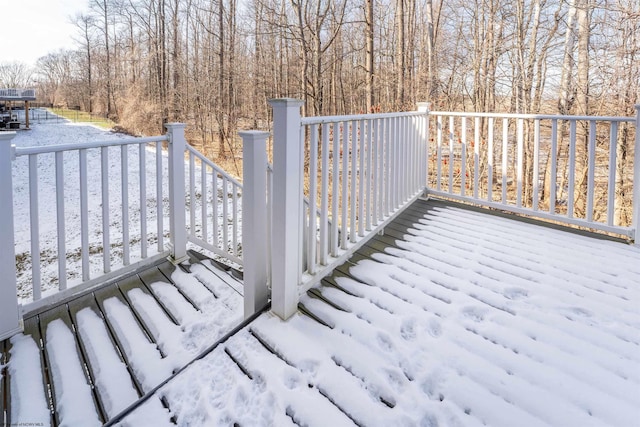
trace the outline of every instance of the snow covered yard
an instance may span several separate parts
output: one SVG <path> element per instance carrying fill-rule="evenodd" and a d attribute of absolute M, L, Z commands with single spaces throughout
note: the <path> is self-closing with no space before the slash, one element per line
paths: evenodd
<path fill-rule="evenodd" d="M 156 394 L 165 399 L 178 424 L 186 426 L 239 425 L 247 426 L 326 425 L 397 426 L 634 426 L 640 417 L 640 248 L 606 241 L 429 201 L 416 203 L 342 267 L 302 299 L 303 310 L 286 323 L 266 313 L 174 379 Z M 147 404 L 124 419 L 126 424 L 134 426 L 154 413 Z"/>

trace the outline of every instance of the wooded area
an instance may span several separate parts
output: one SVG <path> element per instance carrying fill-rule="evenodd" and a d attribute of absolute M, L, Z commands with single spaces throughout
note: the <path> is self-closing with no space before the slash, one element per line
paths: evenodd
<path fill-rule="evenodd" d="M 213 158 L 233 156 L 238 149 L 236 133 L 239 128 L 269 128 L 268 98 L 289 97 L 305 99 L 304 115 L 325 115 L 415 109 L 415 101 L 431 101 L 434 109 L 496 112 L 631 115 L 640 93 L 640 3 L 636 0 L 354 0 L 89 0 L 89 12 L 72 18 L 77 27 L 76 50 L 52 52 L 39 60 L 35 70 L 13 63 L 0 66 L 0 85 L 20 88 L 29 79 L 37 81 L 39 101 L 108 115 L 133 133 L 158 134 L 166 121 L 188 122 L 189 138 Z"/>

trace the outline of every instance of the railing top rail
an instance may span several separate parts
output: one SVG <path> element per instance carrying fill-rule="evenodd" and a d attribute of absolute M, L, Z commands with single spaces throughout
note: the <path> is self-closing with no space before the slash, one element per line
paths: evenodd
<path fill-rule="evenodd" d="M 214 169 L 218 173 L 222 175 L 230 182 L 237 187 L 242 188 L 242 184 L 236 179 L 230 175 L 212 161 L 204 156 L 197 150 L 193 147 L 187 144 L 186 149 L 192 153 L 198 158 L 206 164 Z"/>
<path fill-rule="evenodd" d="M 18 98 L 23 97 L 35 97 L 35 89 L 8 88 L 2 88 L 0 91 L 0 96 L 5 97 L 14 97 Z"/>
<path fill-rule="evenodd" d="M 316 124 L 335 123 L 349 121 L 369 120 L 413 116 L 423 116 L 427 114 L 427 112 L 421 112 L 412 111 L 408 112 L 381 113 L 371 114 L 348 115 L 332 116 L 310 117 L 305 117 L 301 119 L 302 126 Z"/>
<path fill-rule="evenodd" d="M 431 111 L 429 111 L 429 115 L 438 116 L 471 117 L 500 118 L 530 119 L 547 120 L 570 120 L 599 121 L 622 122 L 631 122 L 635 121 L 635 117 L 605 116 L 586 116 L 564 115 L 529 114 L 507 113 L 490 113 L 468 112 Z"/>
<path fill-rule="evenodd" d="M 78 143 L 40 146 L 26 147 L 15 147 L 15 153 L 16 157 L 35 154 L 56 153 L 54 152 L 68 151 L 115 146 L 142 144 L 147 143 L 168 141 L 167 135 L 161 135 L 160 136 L 133 138 L 128 138 L 120 140 L 104 141 L 99 141 L 84 143 Z"/>

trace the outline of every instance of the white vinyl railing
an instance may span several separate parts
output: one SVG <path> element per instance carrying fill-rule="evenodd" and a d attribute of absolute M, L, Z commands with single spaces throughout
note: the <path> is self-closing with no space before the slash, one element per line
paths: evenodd
<path fill-rule="evenodd" d="M 245 314 L 249 315 L 266 303 L 269 293 L 267 284 L 271 284 L 272 311 L 286 319 L 296 311 L 299 295 L 318 282 L 346 259 L 372 235 L 378 232 L 396 215 L 423 193 L 426 181 L 428 115 L 426 109 L 416 112 L 368 115 L 300 118 L 301 100 L 282 99 L 270 101 L 274 111 L 273 158 L 273 176 L 268 175 L 265 147 L 269 134 L 265 132 L 246 132 L 241 134 L 244 141 L 244 209 Z"/>
<path fill-rule="evenodd" d="M 431 119 L 428 193 L 433 195 L 455 199 L 526 215 L 623 235 L 634 239 L 634 228 L 630 220 L 633 216 L 633 185 L 634 165 L 630 154 L 636 144 L 636 119 L 623 117 L 567 116 L 449 112 L 432 112 Z"/>
<path fill-rule="evenodd" d="M 300 283 L 312 283 L 311 277 L 324 267 L 333 268 L 330 258 L 337 258 L 341 251 L 346 251 L 424 189 L 426 170 L 426 146 L 424 142 L 427 129 L 427 112 L 410 112 L 371 115 L 306 118 L 301 119 L 300 139 L 304 142 L 303 158 L 304 162 L 303 176 L 304 192 L 309 202 L 303 205 L 302 220 L 304 249 L 300 267 Z"/>
<path fill-rule="evenodd" d="M 55 281 L 57 290 L 65 291 L 73 273 L 84 283 L 96 277 L 147 258 L 152 254 L 163 253 L 165 230 L 162 219 L 165 215 L 163 178 L 167 165 L 162 153 L 162 144 L 167 142 L 167 136 L 146 138 L 133 138 L 110 141 L 13 148 L 17 163 L 23 157 L 27 158 L 29 191 L 29 216 L 31 281 L 33 302 L 43 297 L 42 255 L 57 261 L 57 270 L 47 282 Z M 39 188 L 42 182 L 38 174 L 45 164 L 53 164 L 53 188 Z M 55 222 L 54 242 L 41 241 L 42 227 L 49 227 Z M 44 205 L 48 199 L 44 191 L 55 191 L 54 205 Z M 149 191 L 148 180 L 155 181 L 155 191 Z M 71 271 L 69 267 L 77 259 Z"/>
<path fill-rule="evenodd" d="M 10 250 L 0 251 L 0 270 L 4 277 L 0 285 L 0 340 L 19 330 L 18 297 L 24 302 L 23 311 L 33 311 L 116 277 L 120 277 L 151 262 L 169 256 L 175 263 L 186 259 L 188 242 L 241 266 L 240 228 L 241 224 L 241 184 L 187 144 L 184 135 L 184 124 L 167 124 L 168 133 L 162 136 L 31 147 L 17 147 L 10 145 L 15 132 L 0 133 L 0 230 L 0 240 L 6 248 L 21 248 L 20 254 Z M 28 223 L 22 228 L 28 231 L 28 242 L 16 240 L 14 221 L 13 170 L 22 177 L 15 183 L 27 187 Z M 16 266 L 20 266 L 20 282 L 16 274 Z"/>
<path fill-rule="evenodd" d="M 188 237 L 189 241 L 237 264 L 242 265 L 241 229 L 242 213 L 240 202 L 240 198 L 242 194 L 242 184 L 227 174 L 220 168 L 192 147 L 187 145 L 188 159 L 188 195 L 186 207 L 189 217 L 188 225 L 189 233 Z"/>
<path fill-rule="evenodd" d="M 35 89 L 24 89 L 9 88 L 5 89 L 0 89 L 0 98 L 8 99 L 12 98 L 19 99 L 23 99 L 27 98 L 31 100 L 34 100 L 36 96 L 35 93 Z"/>
<path fill-rule="evenodd" d="M 273 166 L 269 165 L 266 152 L 267 132 L 243 131 L 243 185 L 186 144 L 183 124 L 167 124 L 167 136 L 54 147 L 11 148 L 12 132 L 0 134 L 0 224 L 0 241 L 13 242 L 12 162 L 25 158 L 28 165 L 30 193 L 38 194 L 39 164 L 46 155 L 55 164 L 56 188 L 64 188 L 50 205 L 43 206 L 37 197 L 30 197 L 32 270 L 34 299 L 41 297 L 39 211 L 56 210 L 57 228 L 58 295 L 65 295 L 67 263 L 69 248 L 64 234 L 68 196 L 79 200 L 80 243 L 78 247 L 82 279 L 90 287 L 97 256 L 101 274 L 156 254 L 170 254 L 176 263 L 186 258 L 189 242 L 244 267 L 245 316 L 251 315 L 271 301 L 273 312 L 286 319 L 296 312 L 300 294 L 321 280 L 419 196 L 433 195 L 540 218 L 636 238 L 640 222 L 640 170 L 639 105 L 636 118 L 555 116 L 428 111 L 426 103 L 416 112 L 308 118 L 300 117 L 301 100 L 273 99 Z M 0 287 L 0 340 L 19 329 L 13 254 L 0 251 L 0 271 L 10 273 L 9 281 Z M 101 195 L 119 194 L 120 212 L 113 215 L 111 198 L 102 196 L 99 213 L 92 213 L 87 184 L 92 178 L 101 181 Z M 75 155 L 77 190 L 72 194 L 66 189 L 68 158 Z M 87 224 L 94 214 L 101 218 L 101 232 L 90 233 Z M 111 152 L 119 153 L 115 172 L 109 172 Z M 110 226 L 116 216 L 122 221 L 116 228 Z"/>

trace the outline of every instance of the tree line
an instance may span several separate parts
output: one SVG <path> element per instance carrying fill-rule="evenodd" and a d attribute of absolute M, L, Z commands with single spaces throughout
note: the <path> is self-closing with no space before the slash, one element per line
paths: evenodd
<path fill-rule="evenodd" d="M 27 71 L 19 64 L 1 64 L 0 82 L 4 86 L 22 86 L 20 78 L 36 80 L 40 100 L 56 105 L 75 107 L 109 116 L 134 133 L 159 134 L 164 123 L 174 121 L 188 122 L 190 138 L 214 157 L 231 156 L 237 148 L 236 133 L 240 127 L 268 128 L 269 118 L 268 98 L 293 97 L 305 100 L 304 115 L 326 115 L 414 109 L 416 101 L 430 101 L 434 109 L 496 112 L 631 115 L 640 93 L 640 2 L 632 0 L 245 0 L 89 0 L 89 11 L 70 18 L 76 26 L 76 49 L 52 52 L 38 60 L 35 69 Z"/>

